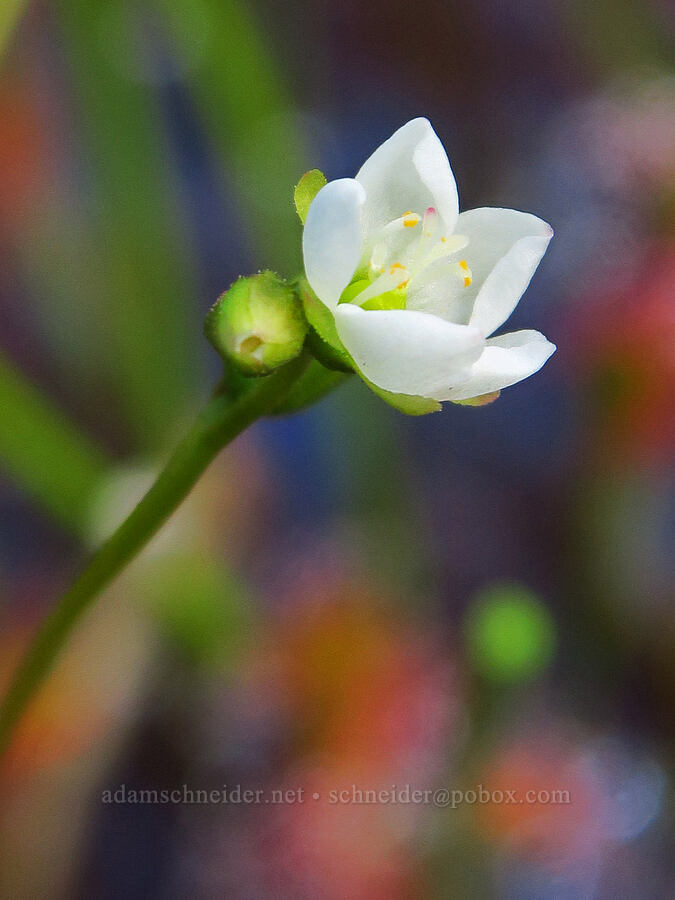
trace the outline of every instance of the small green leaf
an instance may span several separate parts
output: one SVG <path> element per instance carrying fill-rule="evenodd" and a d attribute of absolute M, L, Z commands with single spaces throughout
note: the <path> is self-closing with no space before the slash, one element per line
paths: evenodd
<path fill-rule="evenodd" d="M 309 208 L 314 198 L 320 189 L 327 183 L 327 179 L 321 171 L 317 169 L 312 169 L 303 175 L 295 188 L 294 195 L 294 202 L 297 213 L 304 226 Z"/>

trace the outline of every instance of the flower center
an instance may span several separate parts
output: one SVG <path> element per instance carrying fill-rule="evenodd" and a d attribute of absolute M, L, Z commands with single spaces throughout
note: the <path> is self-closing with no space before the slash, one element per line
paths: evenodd
<path fill-rule="evenodd" d="M 410 285 L 421 286 L 424 282 L 452 277 L 459 278 L 466 288 L 471 284 L 472 276 L 466 260 L 453 259 L 469 242 L 463 235 L 445 234 L 441 219 L 435 208 L 429 207 L 423 215 L 408 211 L 381 228 L 369 242 L 360 265 L 351 282 L 342 294 L 340 301 L 355 303 L 365 309 L 402 309 L 406 307 L 406 296 Z"/>

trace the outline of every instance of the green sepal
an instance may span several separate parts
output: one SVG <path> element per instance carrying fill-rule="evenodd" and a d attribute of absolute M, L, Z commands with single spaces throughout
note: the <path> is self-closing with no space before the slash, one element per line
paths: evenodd
<path fill-rule="evenodd" d="M 341 373 L 350 374 L 355 371 L 355 367 L 350 357 L 350 362 L 346 361 L 344 355 L 339 353 L 329 344 L 323 340 L 315 330 L 310 326 L 306 340 L 306 347 L 319 363 L 327 369 Z"/>
<path fill-rule="evenodd" d="M 310 362 L 307 369 L 293 387 L 280 405 L 274 410 L 273 415 L 279 415 L 293 413 L 305 409 L 322 398 L 345 381 L 348 376 L 346 373 L 328 369 L 315 359 Z"/>
<path fill-rule="evenodd" d="M 366 378 L 363 374 L 359 372 L 361 378 L 372 391 L 389 405 L 401 412 L 407 415 L 414 416 L 420 416 L 439 411 L 442 409 L 441 403 L 436 400 L 415 395 L 409 395 L 390 392 L 383 389 L 374 384 Z"/>
<path fill-rule="evenodd" d="M 327 347 L 323 349 L 320 344 L 315 347 L 310 344 L 310 348 L 315 354 L 327 367 L 347 371 L 354 371 L 355 367 L 352 359 L 339 338 L 335 324 L 334 315 L 316 295 L 303 275 L 298 279 L 297 286 L 306 318 L 312 328 Z"/>
<path fill-rule="evenodd" d="M 306 219 L 309 208 L 314 198 L 318 192 L 327 182 L 325 175 L 318 169 L 312 169 L 305 173 L 301 178 L 295 188 L 294 193 L 294 200 L 296 212 L 304 226 Z"/>
<path fill-rule="evenodd" d="M 488 405 L 492 403 L 499 398 L 501 391 L 497 389 L 497 391 L 485 394 L 459 401 L 453 401 L 456 405 L 460 405 L 474 407 L 480 407 Z"/>

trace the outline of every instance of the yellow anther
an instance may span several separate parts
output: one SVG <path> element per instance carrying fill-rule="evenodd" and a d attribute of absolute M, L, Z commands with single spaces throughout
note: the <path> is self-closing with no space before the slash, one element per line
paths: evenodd
<path fill-rule="evenodd" d="M 468 271 L 468 265 L 466 260 L 461 260 L 460 262 L 459 260 L 459 265 L 464 271 Z"/>
<path fill-rule="evenodd" d="M 472 279 L 468 276 L 464 278 L 464 286 L 467 287 L 472 283 Z"/>
<path fill-rule="evenodd" d="M 442 237 L 441 238 L 441 242 L 445 243 L 447 242 L 447 238 L 444 236 Z"/>
<path fill-rule="evenodd" d="M 409 282 L 409 279 L 408 279 L 398 284 L 396 290 L 400 290 L 406 287 Z"/>
<path fill-rule="evenodd" d="M 406 268 L 399 262 L 393 263 L 390 269 L 390 274 L 392 275 L 396 273 L 394 272 L 398 269 L 404 270 Z"/>

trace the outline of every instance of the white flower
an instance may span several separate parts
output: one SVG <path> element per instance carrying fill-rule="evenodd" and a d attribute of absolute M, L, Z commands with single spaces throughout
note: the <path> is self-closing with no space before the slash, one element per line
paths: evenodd
<path fill-rule="evenodd" d="M 308 211 L 303 237 L 305 273 L 312 290 L 333 317 L 338 338 L 364 378 L 382 391 L 439 401 L 462 401 L 494 393 L 537 372 L 556 348 L 538 331 L 525 330 L 490 338 L 509 317 L 531 279 L 553 234 L 550 225 L 533 215 L 508 209 L 480 208 L 459 214 L 457 188 L 446 153 L 427 119 L 417 118 L 407 123 L 373 153 L 354 178 L 332 181 L 319 190 Z"/>

